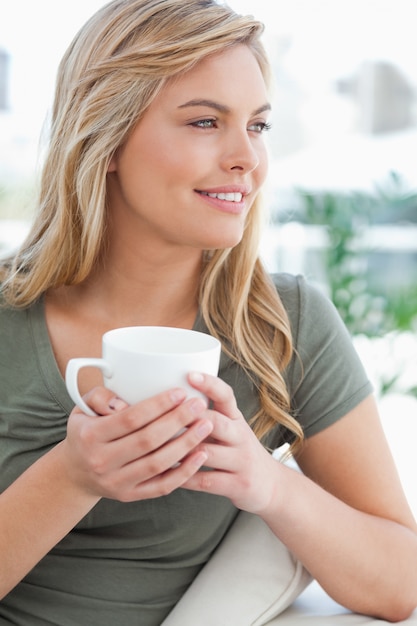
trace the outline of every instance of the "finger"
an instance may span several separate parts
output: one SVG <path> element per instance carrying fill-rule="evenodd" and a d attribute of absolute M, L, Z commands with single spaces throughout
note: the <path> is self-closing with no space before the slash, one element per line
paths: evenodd
<path fill-rule="evenodd" d="M 207 457 L 206 464 L 207 467 L 213 469 L 228 472 L 238 472 L 242 465 L 242 456 L 237 448 L 228 445 L 212 443 L 207 443 L 204 441 L 198 448 L 205 453 Z"/>
<path fill-rule="evenodd" d="M 212 421 L 207 418 L 200 418 L 206 411 L 205 402 L 198 397 L 193 399 L 177 407 L 172 411 L 137 430 L 133 430 L 126 435 L 112 440 L 109 444 L 106 452 L 107 470 L 125 466 L 145 457 L 150 469 L 138 469 L 145 479 L 164 471 L 180 460 L 205 439 L 213 429 Z M 117 418 L 126 420 L 126 416 L 134 411 L 134 406 Z"/>
<path fill-rule="evenodd" d="M 83 396 L 84 401 L 100 416 L 110 414 L 127 408 L 128 404 L 118 397 L 110 390 L 104 387 L 95 387 Z M 77 407 L 79 412 L 83 411 Z"/>
<path fill-rule="evenodd" d="M 183 485 L 204 465 L 206 458 L 204 452 L 198 451 L 191 454 L 179 465 L 173 468 L 172 467 L 165 472 L 147 481 L 136 484 L 126 492 L 125 501 L 131 501 L 154 498 L 168 495 Z"/>
<path fill-rule="evenodd" d="M 188 375 L 189 383 L 195 388 L 200 391 L 210 399 L 214 404 L 214 408 L 231 419 L 237 419 L 241 418 L 241 414 L 237 407 L 236 400 L 232 388 L 219 378 L 214 376 L 197 372 L 193 372 Z"/>
<path fill-rule="evenodd" d="M 101 418 L 100 423 L 103 428 L 103 435 L 105 430 L 105 436 L 103 440 L 110 441 L 122 438 L 142 428 L 156 419 L 172 410 L 181 404 L 186 399 L 186 391 L 180 388 L 167 391 L 140 402 L 135 405 L 127 405 L 113 394 L 103 396 L 102 393 L 103 388 L 96 388 L 89 393 L 88 401 L 91 407 L 97 412 L 107 406 L 107 413 Z M 119 411 L 119 406 L 124 408 Z"/>
<path fill-rule="evenodd" d="M 213 425 L 207 415 L 207 406 L 206 401 L 201 398 L 191 398 L 172 410 L 155 420 L 151 423 L 135 433 L 137 440 L 135 447 L 139 454 L 143 455 L 153 451 L 170 441 L 179 437 L 185 432 L 190 429 L 197 420 L 207 423 L 208 432 L 204 433 L 206 437 L 212 431 Z"/>
<path fill-rule="evenodd" d="M 204 471 L 198 471 L 191 475 L 186 482 L 182 483 L 182 488 L 189 490 L 213 494 L 230 498 L 230 494 L 236 490 L 234 474 L 220 471 L 202 470 Z M 203 464 L 207 465 L 207 460 Z"/>
<path fill-rule="evenodd" d="M 181 435 L 171 440 L 161 447 L 145 457 L 142 458 L 141 462 L 138 466 L 142 466 L 141 475 L 143 480 L 147 480 L 163 473 L 182 463 L 192 454 L 196 451 L 202 453 L 206 459 L 207 455 L 203 449 L 195 450 L 210 433 L 213 427 L 211 421 L 202 419 L 195 422 L 191 427 L 186 429 Z"/>
<path fill-rule="evenodd" d="M 123 466 L 119 466 L 122 454 L 129 458 L 129 452 L 126 452 L 126 445 L 119 447 L 119 442 L 112 444 L 114 450 L 116 446 L 120 454 L 113 455 L 101 469 L 101 474 L 105 476 L 104 481 L 107 492 L 117 494 L 125 491 L 129 486 L 141 484 L 154 479 L 184 463 L 189 467 L 189 458 L 191 457 L 205 460 L 207 456 L 204 451 L 195 449 L 211 431 L 212 425 L 209 420 L 198 420 L 177 439 L 172 439 L 163 446 L 146 455 L 132 459 Z M 117 458 L 118 463 L 112 468 L 112 461 Z M 112 469 L 118 469 L 115 473 Z"/>

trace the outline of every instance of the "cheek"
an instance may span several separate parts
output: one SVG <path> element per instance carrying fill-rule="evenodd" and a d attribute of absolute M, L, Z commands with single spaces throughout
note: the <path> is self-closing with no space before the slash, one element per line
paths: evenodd
<path fill-rule="evenodd" d="M 262 186 L 266 179 L 268 174 L 269 160 L 267 151 L 265 146 L 259 153 L 259 164 L 253 174 L 255 180 L 258 187 Z"/>
<path fill-rule="evenodd" d="M 150 149 L 144 151 L 143 165 L 144 171 L 153 178 L 157 178 L 158 182 L 161 186 L 178 182 L 187 178 L 192 170 L 192 165 L 195 164 L 195 159 L 187 151 L 185 146 L 178 145 L 168 140 L 153 145 Z"/>

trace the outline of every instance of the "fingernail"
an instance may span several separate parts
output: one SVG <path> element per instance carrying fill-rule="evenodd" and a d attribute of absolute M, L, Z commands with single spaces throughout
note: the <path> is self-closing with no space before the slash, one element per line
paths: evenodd
<path fill-rule="evenodd" d="M 116 411 L 120 411 L 127 407 L 128 405 L 121 399 L 117 397 L 113 397 L 109 402 L 108 405 L 110 409 Z"/>
<path fill-rule="evenodd" d="M 191 372 L 189 375 L 190 381 L 197 384 L 200 384 L 204 382 L 204 375 L 198 372 Z"/>
<path fill-rule="evenodd" d="M 192 414 L 197 415 L 203 411 L 207 408 L 207 404 L 206 403 L 203 399 L 197 398 L 193 400 L 192 400 L 189 406 L 190 410 Z"/>
<path fill-rule="evenodd" d="M 202 437 L 205 437 L 210 434 L 212 430 L 212 426 L 211 422 L 210 422 L 202 421 L 197 428 L 197 434 Z"/>
<path fill-rule="evenodd" d="M 177 403 L 178 403 L 184 400 L 186 396 L 186 393 L 184 389 L 180 388 L 177 388 L 170 391 L 170 395 L 172 402 Z"/>
<path fill-rule="evenodd" d="M 208 457 L 206 453 L 204 452 L 199 452 L 193 459 L 193 464 L 198 467 L 200 467 L 206 462 Z"/>

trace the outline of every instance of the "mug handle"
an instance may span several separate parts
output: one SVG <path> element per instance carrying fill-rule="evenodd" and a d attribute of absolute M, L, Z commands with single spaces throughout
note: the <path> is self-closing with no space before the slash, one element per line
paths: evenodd
<path fill-rule="evenodd" d="M 81 396 L 78 387 L 78 373 L 81 368 L 86 367 L 98 367 L 106 377 L 112 377 L 112 371 L 110 365 L 103 358 L 73 358 L 68 361 L 66 371 L 65 380 L 68 392 L 73 401 L 82 409 L 84 413 L 90 416 L 95 416 L 97 415 L 86 403 Z"/>

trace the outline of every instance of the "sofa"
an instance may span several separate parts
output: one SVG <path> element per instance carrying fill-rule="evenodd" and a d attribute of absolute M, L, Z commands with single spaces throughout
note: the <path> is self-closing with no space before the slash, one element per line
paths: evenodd
<path fill-rule="evenodd" d="M 352 613 L 332 600 L 272 532 L 262 519 L 249 513 L 240 512 L 223 541 L 184 595 L 165 620 L 162 626 L 368 626 L 389 623 L 362 615 Z M 400 623 L 410 626 L 417 626 L 417 610 L 409 619 Z"/>

